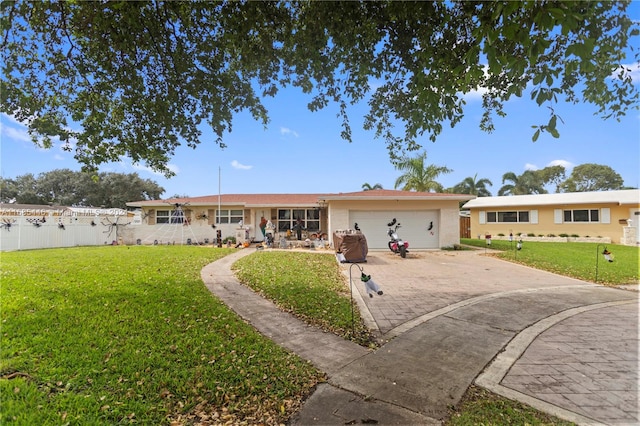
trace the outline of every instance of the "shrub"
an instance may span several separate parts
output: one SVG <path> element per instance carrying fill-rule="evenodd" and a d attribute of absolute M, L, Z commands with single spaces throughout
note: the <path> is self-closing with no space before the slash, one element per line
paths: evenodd
<path fill-rule="evenodd" d="M 528 233 L 527 236 L 530 237 L 535 237 L 535 234 L 533 233 Z"/>
<path fill-rule="evenodd" d="M 228 236 L 223 239 L 222 243 L 225 244 L 228 242 L 235 245 L 236 243 L 236 238 L 233 236 Z"/>
<path fill-rule="evenodd" d="M 565 233 L 561 233 L 560 235 L 559 233 L 559 236 L 564 238 L 569 237 L 569 235 Z"/>
<path fill-rule="evenodd" d="M 577 234 L 572 234 L 571 237 L 575 238 L 579 238 L 579 235 Z"/>
<path fill-rule="evenodd" d="M 551 237 L 552 238 L 557 236 L 554 234 L 548 234 L 547 237 Z"/>

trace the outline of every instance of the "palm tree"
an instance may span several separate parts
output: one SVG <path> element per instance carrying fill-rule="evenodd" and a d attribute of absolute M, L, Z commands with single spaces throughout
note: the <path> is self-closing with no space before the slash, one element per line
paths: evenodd
<path fill-rule="evenodd" d="M 377 183 L 372 186 L 368 183 L 364 183 L 362 186 L 363 191 L 374 190 L 379 189 L 383 189 L 383 186 L 379 183 Z"/>
<path fill-rule="evenodd" d="M 419 192 L 443 192 L 443 186 L 436 181 L 439 175 L 454 171 L 444 166 L 429 165 L 425 167 L 425 161 L 428 153 L 424 153 L 414 158 L 409 158 L 405 157 L 397 161 L 394 165 L 397 170 L 406 172 L 396 179 L 394 189 L 402 186 L 402 190 L 407 191 L 415 190 Z"/>
<path fill-rule="evenodd" d="M 544 185 L 539 176 L 533 170 L 526 170 L 523 174 L 519 176 L 512 172 L 505 173 L 502 178 L 502 183 L 508 182 L 512 182 L 512 183 L 504 185 L 499 189 L 498 196 L 509 195 L 544 194 L 548 192 L 544 189 Z"/>
<path fill-rule="evenodd" d="M 492 186 L 492 182 L 488 178 L 477 179 L 477 173 L 472 177 L 467 177 L 461 182 L 454 186 L 453 192 L 463 194 L 467 194 L 474 195 L 478 197 L 490 197 L 491 195 L 490 191 L 487 189 L 487 185 Z"/>

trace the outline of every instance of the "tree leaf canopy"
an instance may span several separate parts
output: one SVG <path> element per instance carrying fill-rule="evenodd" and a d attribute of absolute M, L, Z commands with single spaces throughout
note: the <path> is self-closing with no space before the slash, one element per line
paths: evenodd
<path fill-rule="evenodd" d="M 347 112 L 350 105 L 364 101 L 370 105 L 363 126 L 385 141 L 392 161 L 410 151 L 419 150 L 425 137 L 434 142 L 446 123 L 453 127 L 464 117 L 464 94 L 484 90 L 481 129 L 492 132 L 494 116 L 504 116 L 503 103 L 529 90 L 534 105 L 549 107 L 549 119 L 535 124 L 534 141 L 543 132 L 559 137 L 553 105 L 560 101 L 592 103 L 601 117 L 618 119 L 637 106 L 638 92 L 631 79 L 629 65 L 639 59 L 624 57 L 639 29 L 625 12 L 629 2 L 555 1 L 516 2 L 512 1 L 345 2 L 147 1 L 82 1 L 36 2 L 1 2 L 1 16 L 3 65 L 0 110 L 26 124 L 35 143 L 46 148 L 60 140 L 87 171 L 124 156 L 171 176 L 167 163 L 179 145 L 196 146 L 203 141 L 203 126 L 211 127 L 217 144 L 224 148 L 224 135 L 232 130 L 233 117 L 244 110 L 266 126 L 270 120 L 262 99 L 276 95 L 281 87 L 295 86 L 308 94 L 311 112 L 336 103 L 342 124 L 341 137 L 350 141 L 351 128 Z"/>

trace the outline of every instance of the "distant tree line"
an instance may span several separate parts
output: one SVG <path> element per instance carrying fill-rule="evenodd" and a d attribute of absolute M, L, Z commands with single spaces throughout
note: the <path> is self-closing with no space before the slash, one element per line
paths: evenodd
<path fill-rule="evenodd" d="M 68 169 L 59 169 L 42 173 L 36 177 L 30 173 L 11 179 L 0 178 L 0 201 L 4 203 L 12 203 L 85 207 L 126 208 L 126 203 L 133 201 L 158 199 L 165 190 L 152 180 L 140 178 L 137 173 L 124 174 L 120 173 L 105 173 L 94 174 L 73 171 Z"/>
<path fill-rule="evenodd" d="M 590 163 L 586 163 L 573 168 L 571 174 L 567 177 L 565 167 L 560 165 L 551 166 L 538 170 L 528 170 L 519 175 L 513 172 L 506 172 L 502 177 L 502 186 L 498 191 L 497 196 L 513 195 L 544 194 L 549 192 L 547 188 L 552 187 L 555 193 L 601 191 L 625 189 L 623 178 L 609 166 Z M 493 196 L 487 187 L 494 185 L 488 178 L 478 178 L 477 173 L 472 177 L 468 177 L 451 188 L 444 188 L 437 180 L 440 175 L 453 172 L 450 168 L 425 163 L 428 155 L 424 152 L 418 156 L 410 158 L 406 157 L 394 162 L 396 169 L 403 172 L 396 180 L 394 188 L 409 191 L 454 193 L 475 195 L 479 197 Z M 382 185 L 378 183 L 374 185 L 367 183 L 362 185 L 362 190 L 382 189 Z"/>

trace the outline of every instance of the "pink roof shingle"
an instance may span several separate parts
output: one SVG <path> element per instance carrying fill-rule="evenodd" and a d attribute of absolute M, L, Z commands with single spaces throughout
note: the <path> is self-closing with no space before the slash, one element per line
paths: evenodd
<path fill-rule="evenodd" d="M 186 203 L 193 205 L 217 205 L 218 203 L 226 205 L 239 205 L 247 207 L 262 206 L 316 206 L 320 201 L 335 200 L 418 199 L 443 199 L 465 201 L 476 197 L 470 195 L 391 190 L 379 189 L 381 190 L 373 190 L 342 193 L 288 194 L 229 194 L 211 195 L 198 197 L 178 198 L 162 200 L 149 200 L 127 203 L 130 207 L 157 206 L 165 204 Z"/>

